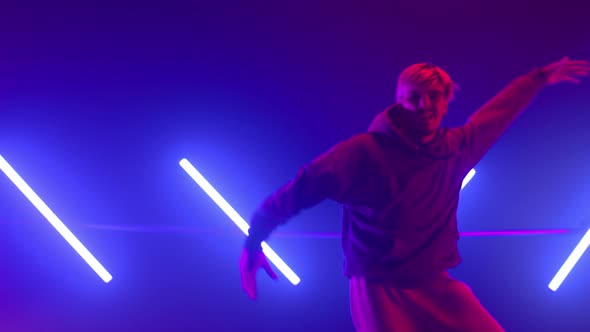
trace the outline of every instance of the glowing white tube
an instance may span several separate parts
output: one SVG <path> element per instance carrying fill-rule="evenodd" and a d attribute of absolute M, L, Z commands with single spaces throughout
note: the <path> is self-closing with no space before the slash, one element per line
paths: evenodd
<path fill-rule="evenodd" d="M 187 173 L 205 192 L 239 228 L 246 236 L 248 234 L 249 225 L 211 185 L 187 159 L 182 159 L 179 163 L 180 165 Z M 265 255 L 285 276 L 293 285 L 299 284 L 300 279 L 274 251 L 264 242 L 262 242 L 262 250 Z"/>
<path fill-rule="evenodd" d="M 107 283 L 112 280 L 112 276 L 70 231 L 63 223 L 50 209 L 29 186 L 10 165 L 0 154 L 0 168 L 16 186 L 50 223 L 99 276 L 105 283 Z"/>
<path fill-rule="evenodd" d="M 471 169 L 469 173 L 467 174 L 462 183 L 462 185 L 461 189 L 463 189 L 475 175 L 476 173 L 475 169 Z"/>
<path fill-rule="evenodd" d="M 573 251 L 551 281 L 548 286 L 552 291 L 556 291 L 560 286 L 570 272 L 586 250 L 590 244 L 590 228 L 585 234 Z"/>

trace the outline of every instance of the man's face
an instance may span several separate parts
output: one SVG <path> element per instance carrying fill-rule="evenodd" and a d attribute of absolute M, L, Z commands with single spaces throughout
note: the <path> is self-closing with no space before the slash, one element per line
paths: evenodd
<path fill-rule="evenodd" d="M 403 107 L 408 110 L 411 115 L 409 120 L 413 130 L 417 130 L 417 134 L 427 136 L 432 134 L 437 131 L 440 126 L 442 121 L 448 110 L 448 101 L 445 96 L 445 90 L 443 84 L 424 84 L 420 86 L 408 86 L 403 99 L 400 101 Z"/>

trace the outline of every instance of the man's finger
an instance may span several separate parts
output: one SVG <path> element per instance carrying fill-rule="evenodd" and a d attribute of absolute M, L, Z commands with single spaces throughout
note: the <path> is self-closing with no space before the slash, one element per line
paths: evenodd
<path fill-rule="evenodd" d="M 575 71 L 569 72 L 567 76 L 587 76 L 590 72 L 590 70 L 580 71 L 579 70 Z"/>
<path fill-rule="evenodd" d="M 265 261 L 265 263 L 263 266 L 264 269 L 267 273 L 272 279 L 277 280 L 278 278 L 277 274 L 275 273 L 268 262 L 269 261 Z"/>
<path fill-rule="evenodd" d="M 590 65 L 590 62 L 585 60 L 573 60 L 568 62 L 570 63 L 568 64 L 573 65 L 577 65 L 586 66 Z"/>
<path fill-rule="evenodd" d="M 254 300 L 256 299 L 257 295 L 256 273 L 256 272 L 256 268 L 251 271 L 249 283 L 250 289 L 250 297 Z"/>
<path fill-rule="evenodd" d="M 244 271 L 242 271 L 242 279 L 241 277 L 242 284 L 242 288 L 251 299 L 255 299 L 256 295 L 255 289 L 253 286 L 253 282 L 252 273 L 248 270 Z"/>
<path fill-rule="evenodd" d="M 250 294 L 249 289 L 249 285 L 247 273 L 242 273 L 241 276 L 241 282 L 243 290 L 247 293 L 248 297 Z"/>
<path fill-rule="evenodd" d="M 576 84 L 580 82 L 580 80 L 569 76 L 565 76 L 563 79 L 564 81 L 573 82 L 571 83 L 576 83 Z"/>
<path fill-rule="evenodd" d="M 571 66 L 567 68 L 567 70 L 572 71 L 572 70 L 581 71 L 586 71 L 590 70 L 590 66 Z"/>

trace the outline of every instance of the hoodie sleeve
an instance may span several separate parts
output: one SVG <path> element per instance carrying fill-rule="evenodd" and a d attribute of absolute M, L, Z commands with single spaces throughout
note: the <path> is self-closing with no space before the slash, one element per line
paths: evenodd
<path fill-rule="evenodd" d="M 471 116 L 468 121 L 463 127 L 465 135 L 466 149 L 466 165 L 467 169 L 474 167 L 521 113 L 525 109 L 544 86 L 546 79 L 545 74 L 539 70 L 535 70 L 530 73 L 517 78 L 512 81 L 497 94 Z"/>
<path fill-rule="evenodd" d="M 366 151 L 368 141 L 371 137 L 367 134 L 361 134 L 338 144 L 306 165 L 300 168 L 295 177 L 272 194 L 266 199 L 253 215 L 250 224 L 249 235 L 246 241 L 246 248 L 259 248 L 261 242 L 265 240 L 275 228 L 297 214 L 302 210 L 313 206 L 327 199 L 331 199 L 341 203 L 345 203 L 363 176 L 367 174 L 367 169 L 368 160 Z"/>

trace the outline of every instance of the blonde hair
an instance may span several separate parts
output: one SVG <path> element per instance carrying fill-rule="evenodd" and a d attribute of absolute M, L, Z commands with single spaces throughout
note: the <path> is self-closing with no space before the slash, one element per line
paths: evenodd
<path fill-rule="evenodd" d="M 405 91 L 408 86 L 415 86 L 440 84 L 444 85 L 445 99 L 450 102 L 454 96 L 454 91 L 458 89 L 458 87 L 452 80 L 448 74 L 441 68 L 435 65 L 428 63 L 418 63 L 409 66 L 402 71 L 398 78 L 396 97 L 399 103 L 405 96 Z"/>

